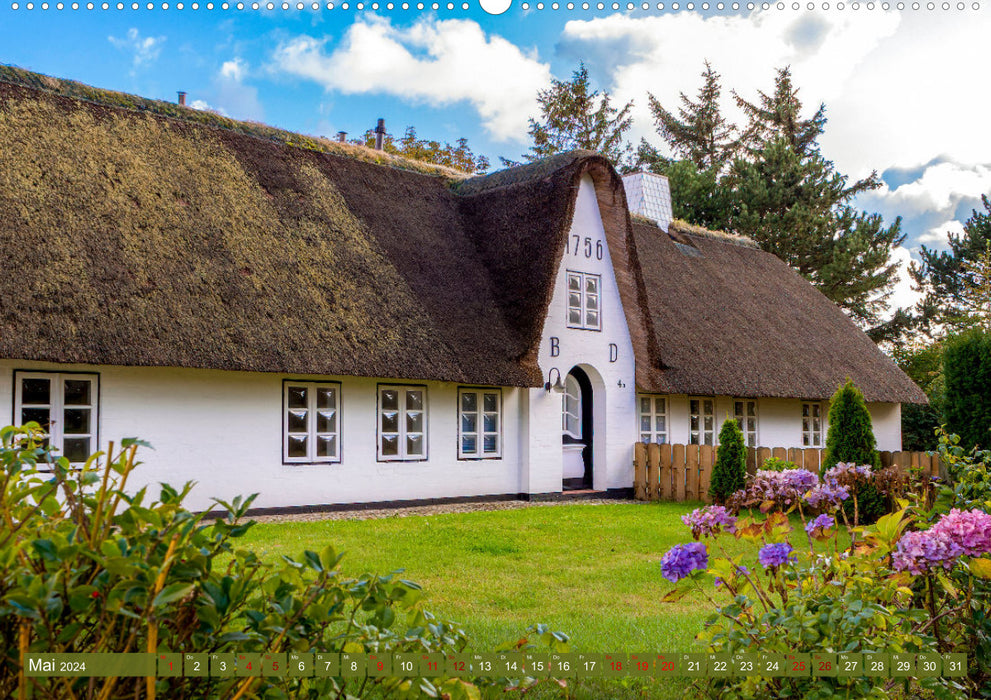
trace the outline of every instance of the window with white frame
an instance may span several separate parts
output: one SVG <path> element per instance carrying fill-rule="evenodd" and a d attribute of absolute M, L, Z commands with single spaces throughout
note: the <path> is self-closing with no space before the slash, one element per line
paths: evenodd
<path fill-rule="evenodd" d="M 714 417 L 715 399 L 701 397 L 689 399 L 690 427 L 689 440 L 690 444 L 715 445 Z"/>
<path fill-rule="evenodd" d="M 758 444 L 758 423 L 757 404 L 756 400 L 750 399 L 734 399 L 734 417 L 745 437 L 745 444 L 750 447 L 756 447 Z"/>
<path fill-rule="evenodd" d="M 569 271 L 567 272 L 568 286 L 568 328 L 574 328 L 596 330 L 601 330 L 600 301 L 601 275 Z"/>
<path fill-rule="evenodd" d="M 462 459 L 473 459 L 496 458 L 501 457 L 501 391 L 497 389 L 460 388 L 459 393 L 459 440 L 458 457 Z"/>
<path fill-rule="evenodd" d="M 663 444 L 668 443 L 667 416 L 667 401 L 665 396 L 639 396 L 640 408 L 640 442 Z"/>
<path fill-rule="evenodd" d="M 64 456 L 73 464 L 83 463 L 97 448 L 99 379 L 97 374 L 26 372 L 15 372 L 15 399 L 14 403 L 15 423 L 37 422 L 45 432 L 45 443 L 53 448 L 58 456 Z"/>
<path fill-rule="evenodd" d="M 803 447 L 822 447 L 824 443 L 823 439 L 824 415 L 823 405 L 820 403 L 806 403 L 802 402 L 802 443 Z"/>
<path fill-rule="evenodd" d="M 563 433 L 577 440 L 582 439 L 582 412 L 581 389 L 579 382 L 572 374 L 566 376 L 564 391 L 562 398 L 562 427 Z"/>
<path fill-rule="evenodd" d="M 284 381 L 284 393 L 283 458 L 286 463 L 340 462 L 340 383 Z"/>
<path fill-rule="evenodd" d="M 426 406 L 426 388 L 421 386 L 380 386 L 378 400 L 378 459 L 384 461 L 413 461 L 427 459 L 426 444 L 427 425 Z"/>

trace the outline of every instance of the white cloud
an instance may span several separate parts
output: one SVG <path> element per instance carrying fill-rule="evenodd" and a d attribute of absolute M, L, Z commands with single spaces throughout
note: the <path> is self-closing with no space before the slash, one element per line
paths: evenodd
<path fill-rule="evenodd" d="M 236 82 L 241 82 L 247 73 L 248 65 L 243 59 L 239 58 L 234 59 L 223 63 L 219 73 L 220 77 Z"/>
<path fill-rule="evenodd" d="M 928 211 L 936 211 L 952 214 L 964 198 L 976 198 L 983 194 L 991 193 L 991 167 L 983 164 L 971 165 L 952 162 L 939 162 L 926 168 L 921 177 L 913 181 L 901 185 L 892 191 L 884 188 L 873 195 L 888 200 L 887 205 L 907 216 Z"/>
<path fill-rule="evenodd" d="M 108 40 L 112 45 L 121 50 L 133 53 L 132 72 L 142 66 L 153 62 L 158 59 L 163 45 L 167 37 L 162 36 L 158 37 L 142 37 L 137 28 L 129 28 L 126 38 L 121 39 L 113 36 L 108 36 Z"/>
<path fill-rule="evenodd" d="M 957 220 L 951 219 L 931 228 L 920 236 L 917 240 L 921 243 L 930 244 L 929 247 L 946 245 L 949 233 L 960 235 L 964 234 L 964 228 L 962 223 Z"/>
<path fill-rule="evenodd" d="M 189 106 L 197 110 L 214 112 L 223 116 L 229 116 L 225 110 L 219 107 L 215 107 L 206 101 L 201 99 L 197 99 L 192 101 Z"/>
<path fill-rule="evenodd" d="M 561 42 L 571 52 L 594 62 L 599 55 L 609 67 L 611 90 L 620 101 L 635 100 L 634 140 L 643 136 L 660 146 L 645 99 L 648 91 L 670 110 L 680 106 L 680 91 L 694 98 L 700 86 L 704 60 L 708 60 L 721 77 L 723 110 L 732 121 L 744 121 L 730 94 L 731 87 L 747 100 L 758 100 L 757 91 L 771 92 L 776 69 L 790 64 L 799 95 L 810 114 L 824 100 L 828 105 L 843 92 L 846 82 L 884 38 L 896 32 L 900 22 L 899 13 L 850 14 L 755 12 L 748 15 L 702 17 L 694 13 L 677 13 L 651 17 L 639 17 L 617 14 L 598 19 L 568 21 Z"/>
<path fill-rule="evenodd" d="M 909 272 L 909 266 L 912 261 L 911 251 L 904 247 L 899 247 L 892 250 L 889 262 L 894 262 L 898 266 L 896 272 L 898 279 L 893 288 L 892 293 L 888 300 L 891 309 L 912 307 L 922 298 L 922 294 L 913 289 L 914 282 Z"/>
<path fill-rule="evenodd" d="M 371 16 L 355 22 L 337 46 L 330 50 L 327 39 L 301 36 L 282 43 L 275 51 L 273 70 L 317 81 L 327 89 L 349 94 L 384 93 L 441 107 L 465 100 L 478 112 L 486 129 L 498 140 L 525 141 L 528 117 L 537 115 L 536 92 L 550 84 L 549 67 L 502 37 L 486 33 L 474 21 L 423 19 L 406 29 L 397 28 L 387 19 Z"/>

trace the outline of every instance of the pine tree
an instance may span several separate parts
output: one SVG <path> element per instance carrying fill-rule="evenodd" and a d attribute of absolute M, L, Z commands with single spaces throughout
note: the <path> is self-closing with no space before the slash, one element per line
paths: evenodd
<path fill-rule="evenodd" d="M 880 215 L 855 210 L 851 203 L 857 195 L 881 186 L 876 173 L 851 185 L 820 153 L 817 141 L 826 123 L 823 104 L 810 119 L 801 119 L 802 105 L 792 84 L 789 68 L 779 69 L 773 95 L 760 94 L 760 104 L 752 104 L 737 96 L 737 101 L 751 121 L 745 132 L 746 155 L 735 159 L 723 183 L 732 187 L 737 202 L 729 229 L 755 239 L 763 249 L 772 252 L 802 274 L 822 292 L 863 325 L 877 324 L 897 279 L 896 266 L 891 260 L 891 250 L 903 242 L 900 217 L 886 227 Z"/>
<path fill-rule="evenodd" d="M 710 483 L 709 494 L 716 504 L 722 504 L 734 493 L 744 487 L 746 476 L 746 450 L 744 436 L 735 419 L 728 419 L 722 424 L 719 435 L 719 445 Z"/>
<path fill-rule="evenodd" d="M 974 319 L 967 311 L 966 295 L 970 294 L 975 301 L 980 301 L 980 292 L 969 291 L 975 284 L 980 290 L 982 277 L 986 278 L 986 274 L 972 267 L 968 273 L 967 265 L 973 266 L 991 246 L 991 200 L 985 194 L 981 198 L 985 211 L 972 210 L 970 218 L 963 224 L 964 234 L 950 233 L 948 237 L 949 251 L 938 251 L 922 246 L 922 265 L 912 265 L 911 272 L 916 283 L 922 286 L 926 294 L 919 307 L 922 316 L 928 321 L 951 330 L 962 330 L 974 324 Z M 936 334 L 940 328 L 927 324 L 930 334 Z"/>
<path fill-rule="evenodd" d="M 580 63 L 569 81 L 552 80 L 552 87 L 539 91 L 537 97 L 541 112 L 540 119 L 530 118 L 528 132 L 534 144 L 524 158 L 530 162 L 558 153 L 576 149 L 590 150 L 602 154 L 618 167 L 629 157 L 633 149 L 624 139 L 624 134 L 629 130 L 632 120 L 630 113 L 634 102 L 629 102 L 620 109 L 613 107 L 610 93 L 591 89 L 591 81 L 584 63 Z M 504 160 L 508 165 L 513 162 Z"/>
<path fill-rule="evenodd" d="M 711 170 L 718 174 L 731 159 L 737 147 L 737 142 L 734 138 L 735 126 L 727 123 L 720 110 L 719 101 L 721 90 L 719 77 L 707 60 L 702 74 L 703 84 L 698 93 L 697 100 L 693 101 L 682 92 L 680 98 L 683 106 L 678 108 L 679 118 L 666 110 L 653 94 L 648 92 L 648 103 L 658 132 L 669 144 L 676 156 L 691 161 L 699 172 Z"/>

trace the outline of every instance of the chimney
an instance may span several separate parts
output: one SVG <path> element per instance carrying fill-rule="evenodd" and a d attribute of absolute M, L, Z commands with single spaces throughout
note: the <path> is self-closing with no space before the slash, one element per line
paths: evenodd
<path fill-rule="evenodd" d="M 345 143 L 346 141 L 347 132 L 345 131 L 341 131 L 337 132 L 337 141 L 340 143 Z"/>
<path fill-rule="evenodd" d="M 380 117 L 377 121 L 377 125 L 375 129 L 375 150 L 383 150 L 383 142 L 386 131 L 384 125 L 384 119 Z"/>
<path fill-rule="evenodd" d="M 186 97 L 187 93 L 184 91 L 178 91 L 178 103 L 181 107 L 186 105 Z"/>

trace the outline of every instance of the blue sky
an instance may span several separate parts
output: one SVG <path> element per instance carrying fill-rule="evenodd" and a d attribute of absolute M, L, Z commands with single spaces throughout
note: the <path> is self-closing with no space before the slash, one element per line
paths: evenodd
<path fill-rule="evenodd" d="M 526 150 L 527 117 L 536 113 L 535 93 L 553 78 L 566 79 L 583 59 L 597 84 L 621 101 L 634 100 L 634 142 L 644 137 L 660 146 L 647 109 L 647 90 L 671 108 L 682 91 L 694 96 L 706 58 L 723 77 L 727 113 L 738 119 L 729 88 L 752 100 L 772 87 L 775 67 L 790 65 L 807 108 L 826 103 L 828 123 L 821 143 L 825 156 L 854 178 L 878 171 L 886 185 L 857 202 L 889 220 L 901 214 L 908 239 L 896 256 L 904 265 L 919 245 L 944 246 L 946 231 L 958 231 L 983 194 L 991 194 L 991 141 L 983 124 L 991 112 L 991 94 L 984 88 L 991 59 L 991 3 L 955 0 L 928 7 L 883 10 L 883 3 L 785 3 L 767 10 L 696 5 L 694 10 L 651 7 L 620 11 L 579 9 L 523 7 L 515 0 L 505 14 L 488 14 L 473 0 L 466 11 L 461 5 L 389 10 L 383 0 L 329 10 L 294 7 L 256 10 L 214 7 L 156 3 L 105 9 L 95 9 L 48 6 L 0 0 L 0 62 L 107 88 L 173 101 L 182 89 L 194 105 L 304 133 L 331 135 L 342 129 L 356 136 L 382 116 L 393 134 L 415 124 L 420 137 L 452 141 L 464 135 L 478 153 L 516 158 Z M 905 280 L 896 297 L 902 304 L 912 299 Z"/>

